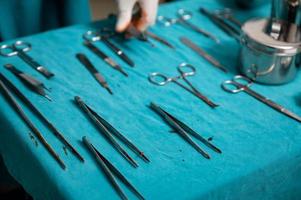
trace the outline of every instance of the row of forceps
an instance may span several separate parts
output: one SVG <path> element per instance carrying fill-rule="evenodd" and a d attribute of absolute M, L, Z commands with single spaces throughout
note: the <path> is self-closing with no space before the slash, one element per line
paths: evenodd
<path fill-rule="evenodd" d="M 189 92 L 200 99 L 208 105 L 213 108 L 217 107 L 218 105 L 214 103 L 204 95 L 197 89 L 192 84 L 187 78 L 187 77 L 196 75 L 196 71 L 195 67 L 190 64 L 186 63 L 181 63 L 177 68 L 179 75 L 174 77 L 168 77 L 165 75 L 158 72 L 151 73 L 148 78 L 150 82 L 154 84 L 159 86 L 163 86 L 167 84 L 172 82 Z M 179 82 L 179 80 L 184 80 L 184 81 L 188 86 L 185 85 Z"/>
<path fill-rule="evenodd" d="M 162 15 L 158 16 L 157 21 L 167 27 L 172 25 L 175 24 L 180 24 L 193 30 L 201 34 L 206 37 L 211 39 L 217 43 L 220 43 L 220 41 L 217 37 L 210 33 L 200 28 L 193 24 L 188 21 L 189 20 L 192 18 L 192 12 L 187 11 L 183 9 L 179 9 L 177 12 L 177 18 L 171 18 L 163 16 Z"/>
<path fill-rule="evenodd" d="M 50 78 L 54 76 L 54 74 L 47 69 L 36 61 L 31 57 L 27 54 L 32 48 L 31 44 L 27 42 L 21 41 L 16 41 L 15 43 L 10 45 L 6 44 L 2 45 L 0 48 L 0 55 L 7 57 L 17 56 L 34 69 L 40 73 L 47 78 Z"/>

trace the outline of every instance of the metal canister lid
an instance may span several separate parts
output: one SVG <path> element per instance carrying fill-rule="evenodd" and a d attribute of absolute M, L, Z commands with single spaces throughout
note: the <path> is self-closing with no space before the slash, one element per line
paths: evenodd
<path fill-rule="evenodd" d="M 300 49 L 301 43 L 290 43 L 277 40 L 276 40 L 267 34 L 266 33 L 266 29 L 268 25 L 269 21 L 269 19 L 265 19 L 260 18 L 262 19 L 253 19 L 246 22 L 242 27 L 242 34 L 241 41 L 242 45 L 245 45 L 250 48 L 263 53 L 276 55 L 283 56 L 293 56 L 299 53 Z"/>

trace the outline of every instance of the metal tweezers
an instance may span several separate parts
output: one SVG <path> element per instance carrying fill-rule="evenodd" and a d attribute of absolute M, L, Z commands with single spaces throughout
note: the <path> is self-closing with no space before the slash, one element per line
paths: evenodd
<path fill-rule="evenodd" d="M 222 151 L 200 135 L 193 130 L 185 124 L 164 110 L 157 105 L 151 102 L 150 107 L 153 110 L 163 118 L 179 135 L 185 140 L 197 151 L 203 156 L 208 159 L 210 159 L 210 158 L 209 154 L 204 151 L 198 144 L 194 142 L 190 136 L 190 135 L 199 140 L 208 147 L 214 151 L 218 153 L 222 153 Z"/>
<path fill-rule="evenodd" d="M 144 200 L 144 198 L 132 184 L 127 180 L 125 176 L 121 174 L 121 172 L 111 163 L 92 145 L 88 139 L 84 136 L 82 139 L 83 142 L 93 155 L 98 163 L 100 165 L 106 176 L 116 191 L 121 198 L 121 199 L 126 200 L 128 199 L 124 192 L 121 188 L 117 182 L 115 177 L 116 177 L 126 185 L 129 189 L 133 191 L 134 195 L 135 193 L 139 199 Z"/>
<path fill-rule="evenodd" d="M 236 39 L 238 41 L 240 41 L 240 33 L 241 35 L 240 27 L 236 27 L 234 26 L 235 24 L 231 25 L 233 24 L 228 23 L 220 16 L 207 10 L 204 8 L 200 8 L 200 12 L 206 16 L 215 24 L 222 30 L 227 34 L 232 37 Z"/>
<path fill-rule="evenodd" d="M 37 108 L 14 86 L 4 75 L 0 73 L 0 88 L 3 94 L 6 98 L 7 100 L 15 110 L 25 123 L 38 138 L 43 145 L 45 146 L 48 151 L 55 159 L 64 170 L 66 167 L 64 163 L 43 136 L 42 134 L 36 127 L 33 123 L 26 115 L 22 108 L 17 102 L 12 93 L 13 93 L 32 111 L 53 133 L 62 143 L 68 147 L 71 151 L 80 161 L 84 162 L 83 158 L 76 150 L 64 137 L 55 127 Z"/>
<path fill-rule="evenodd" d="M 5 64 L 4 67 L 15 75 L 24 85 L 32 91 L 44 97 L 50 101 L 52 101 L 50 97 L 47 94 L 45 90 L 49 91 L 49 89 L 45 87 L 45 86 L 42 82 L 27 74 L 18 69 L 14 66 L 11 64 Z"/>
<path fill-rule="evenodd" d="M 135 153 L 146 162 L 150 162 L 150 161 L 141 150 L 140 150 L 129 140 L 111 125 L 101 117 L 86 104 L 83 101 L 80 97 L 77 96 L 73 98 L 77 104 L 88 116 L 91 119 L 98 129 L 106 138 L 112 145 L 129 163 L 136 168 L 138 165 L 134 159 L 121 147 L 115 139 L 114 136 L 120 140 L 125 144 Z"/>

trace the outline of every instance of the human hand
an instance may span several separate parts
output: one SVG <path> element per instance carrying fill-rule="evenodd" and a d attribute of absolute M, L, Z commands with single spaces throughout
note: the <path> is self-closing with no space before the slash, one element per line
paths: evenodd
<path fill-rule="evenodd" d="M 117 0 L 118 6 L 118 12 L 119 10 L 118 19 L 116 25 L 116 31 L 118 32 L 122 32 L 126 30 L 129 26 L 134 25 L 137 30 L 142 32 L 146 30 L 148 26 L 152 25 L 155 23 L 156 19 L 157 11 L 159 0 Z M 132 17 L 133 13 L 132 12 L 134 7 L 136 3 L 138 3 L 141 9 L 141 15 L 137 20 L 133 21 Z"/>

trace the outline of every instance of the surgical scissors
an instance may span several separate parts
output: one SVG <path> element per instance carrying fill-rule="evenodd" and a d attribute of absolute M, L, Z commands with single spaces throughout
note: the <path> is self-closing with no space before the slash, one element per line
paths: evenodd
<path fill-rule="evenodd" d="M 159 86 L 163 86 L 171 82 L 175 83 L 176 84 L 186 90 L 200 99 L 211 107 L 214 108 L 218 106 L 218 105 L 214 103 L 205 96 L 197 89 L 193 86 L 191 82 L 186 78 L 189 76 L 194 76 L 196 72 L 196 69 L 191 64 L 185 63 L 181 63 L 177 68 L 178 71 L 180 75 L 178 76 L 172 77 L 168 77 L 158 72 L 151 73 L 148 78 L 150 82 L 154 84 Z M 183 79 L 189 87 L 186 86 L 178 81 L 178 80 Z M 189 71 L 186 70 L 191 70 Z"/>
<path fill-rule="evenodd" d="M 54 74 L 46 69 L 46 68 L 38 63 L 31 57 L 27 54 L 25 53 L 29 51 L 30 51 L 32 47 L 30 43 L 22 41 L 16 41 L 14 44 L 10 45 L 5 44 L 0 47 L 0 54 L 3 56 L 8 57 L 17 56 L 37 71 L 43 75 L 47 78 L 50 78 L 55 75 Z"/>
<path fill-rule="evenodd" d="M 129 65 L 132 67 L 136 66 L 135 65 L 133 61 L 118 47 L 114 44 L 108 39 L 108 34 L 103 34 L 99 32 L 89 30 L 91 31 L 87 31 L 83 36 L 84 39 L 90 42 L 94 42 L 101 41 L 108 47 L 118 56 Z"/>
<path fill-rule="evenodd" d="M 224 81 L 221 86 L 227 92 L 235 94 L 243 91 L 244 92 L 258 100 L 269 106 L 275 110 L 299 122 L 301 122 L 301 117 L 300 117 L 294 113 L 288 110 L 282 106 L 276 103 L 251 89 L 250 88 L 252 84 L 252 80 L 246 77 L 239 75 L 237 75 L 231 80 Z"/>
<path fill-rule="evenodd" d="M 165 26 L 167 27 L 177 23 L 189 28 L 203 35 L 204 36 L 213 40 L 217 43 L 220 43 L 220 41 L 217 37 L 210 33 L 204 30 L 189 22 L 187 21 L 192 18 L 192 13 L 183 9 L 179 9 L 177 12 L 177 18 L 171 18 L 163 16 L 162 15 L 158 16 L 157 20 Z"/>

